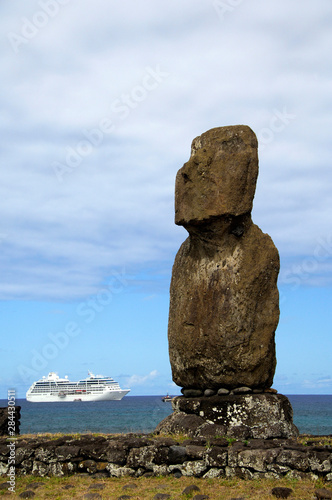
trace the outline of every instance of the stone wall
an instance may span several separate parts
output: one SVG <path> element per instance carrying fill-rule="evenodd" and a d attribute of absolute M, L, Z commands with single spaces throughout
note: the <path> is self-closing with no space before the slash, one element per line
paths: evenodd
<path fill-rule="evenodd" d="M 15 426 L 15 434 L 17 435 L 19 434 L 20 418 L 20 413 L 21 407 L 18 406 L 14 407 L 10 407 L 8 414 L 8 407 L 0 407 L 0 436 L 4 436 L 9 435 L 9 433 Z M 7 418 L 10 417 L 15 417 L 13 418 Z"/>
<path fill-rule="evenodd" d="M 254 439 L 246 441 L 235 441 L 231 439 L 210 437 L 185 439 L 152 435 L 141 435 L 128 434 L 120 435 L 95 436 L 91 435 L 65 436 L 53 439 L 48 436 L 26 437 L 22 436 L 15 441 L 16 475 L 32 474 L 36 476 L 62 476 L 74 474 L 89 474 L 97 477 L 150 476 L 182 475 L 208 478 L 217 477 L 232 477 L 237 476 L 245 479 L 290 477 L 297 478 L 309 477 L 314 478 L 321 477 L 328 481 L 332 481 L 332 445 L 324 445 L 323 437 L 319 444 L 309 441 L 306 445 L 299 444 L 297 439 Z M 8 439 L 0 437 L 0 474 L 6 475 L 9 455 Z"/>

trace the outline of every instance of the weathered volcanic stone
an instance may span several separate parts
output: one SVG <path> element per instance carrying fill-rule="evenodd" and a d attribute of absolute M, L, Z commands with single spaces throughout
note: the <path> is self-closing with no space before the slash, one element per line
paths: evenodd
<path fill-rule="evenodd" d="M 174 383 L 182 387 L 202 390 L 246 386 L 252 388 L 266 388 L 272 385 L 276 362 L 274 337 L 279 318 L 279 298 L 276 283 L 279 270 L 279 259 L 278 252 L 270 237 L 262 232 L 251 220 L 251 211 L 258 171 L 257 140 L 253 131 L 246 125 L 212 129 L 193 140 L 191 158 L 179 171 L 176 178 L 175 201 L 175 221 L 187 229 L 189 236 L 179 249 L 174 264 L 170 292 L 170 306 L 168 336 L 170 359 Z"/>
<path fill-rule="evenodd" d="M 15 434 L 18 435 L 20 434 L 20 414 L 21 406 L 17 406 L 13 407 L 4 407 L 0 408 L 0 436 L 9 435 L 14 428 Z"/>
<path fill-rule="evenodd" d="M 196 398 L 177 397 L 173 399 L 172 404 L 174 412 L 163 420 L 157 427 L 157 431 L 161 433 L 165 431 L 173 433 L 185 432 L 192 436 L 202 436 L 206 432 L 208 424 L 210 435 L 221 435 L 241 439 L 253 439 L 289 438 L 298 436 L 298 430 L 293 423 L 293 410 L 287 397 L 282 394 L 256 394 L 216 396 Z"/>
<path fill-rule="evenodd" d="M 221 215 L 229 214 L 236 216 L 251 212 L 258 172 L 258 166 L 257 139 L 253 131 L 247 126 L 231 126 L 211 129 L 193 140 L 191 147 L 191 157 L 177 173 L 175 192 L 175 223 L 185 227 L 189 224 L 196 224 Z"/>

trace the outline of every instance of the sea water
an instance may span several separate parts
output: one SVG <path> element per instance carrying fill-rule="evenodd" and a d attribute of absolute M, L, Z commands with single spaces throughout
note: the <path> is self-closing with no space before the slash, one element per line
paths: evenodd
<path fill-rule="evenodd" d="M 288 397 L 291 403 L 293 409 L 294 417 L 293 419 L 301 434 L 324 435 L 332 435 L 332 395 L 289 395 Z"/>
<path fill-rule="evenodd" d="M 161 420 L 173 412 L 171 402 L 162 402 L 162 396 L 126 396 L 120 401 L 79 402 L 39 403 L 32 403 L 22 399 L 17 399 L 16 404 L 21 406 L 21 423 L 20 430 L 21 434 L 46 433 L 83 433 L 87 432 L 98 433 L 126 433 L 130 432 L 145 433 L 153 431 Z M 301 434 L 326 435 L 332 435 L 332 395 L 288 395 L 294 411 L 294 422 Z M 0 399 L 0 406 L 5 407 L 8 401 Z"/>
<path fill-rule="evenodd" d="M 126 396 L 120 401 L 74 402 L 33 403 L 18 399 L 16 404 L 21 406 L 21 420 L 20 433 L 24 434 L 41 432 L 82 433 L 90 432 L 95 433 L 127 433 L 131 432 L 140 433 L 150 432 L 156 427 L 158 423 L 172 412 L 172 406 L 170 402 L 163 403 L 161 396 Z"/>

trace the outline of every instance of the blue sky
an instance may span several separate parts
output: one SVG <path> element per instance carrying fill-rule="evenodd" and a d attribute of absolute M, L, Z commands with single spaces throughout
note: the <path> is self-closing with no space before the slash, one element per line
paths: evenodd
<path fill-rule="evenodd" d="M 122 387 L 130 387 L 133 395 L 179 393 L 171 378 L 167 340 L 168 291 L 174 257 L 187 231 L 174 225 L 174 181 L 177 170 L 189 159 L 191 140 L 212 127 L 247 123 L 258 135 L 260 167 L 252 220 L 272 237 L 281 255 L 280 289 L 281 315 L 276 337 L 278 366 L 273 387 L 286 394 L 332 394 L 331 286 L 332 282 L 331 60 L 332 32 L 332 5 L 330 0 L 279 0 L 169 1 L 148 0 L 139 4 L 134 1 L 42 0 L 26 2 L 11 0 L 0 5 L 1 60 L 0 269 L 1 273 L 0 292 L 0 398 L 6 398 L 8 388 L 16 388 L 18 397 L 23 397 L 31 382 L 52 370 L 76 380 L 85 377 L 88 370 L 116 378 Z"/>

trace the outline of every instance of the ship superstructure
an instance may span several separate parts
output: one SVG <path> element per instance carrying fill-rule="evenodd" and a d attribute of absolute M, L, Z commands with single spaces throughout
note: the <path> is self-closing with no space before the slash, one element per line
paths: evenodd
<path fill-rule="evenodd" d="M 61 379 L 56 372 L 50 372 L 47 377 L 43 377 L 39 380 L 33 383 L 26 393 L 26 397 L 27 401 L 34 402 L 89 401 L 121 400 L 131 389 L 121 389 L 118 383 L 112 378 L 99 375 L 95 376 L 90 372 L 88 372 L 88 377 L 77 382 L 73 382 L 69 381 L 67 376 Z"/>

